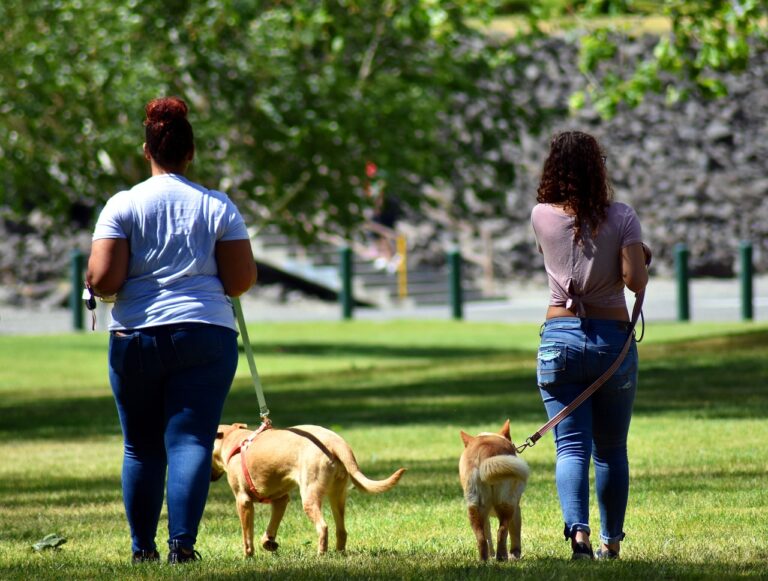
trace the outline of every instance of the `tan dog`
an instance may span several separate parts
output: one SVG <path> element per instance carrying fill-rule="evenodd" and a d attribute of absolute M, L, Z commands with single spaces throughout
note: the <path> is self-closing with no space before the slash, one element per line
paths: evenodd
<path fill-rule="evenodd" d="M 465 448 L 459 461 L 459 474 L 468 508 L 470 524 L 476 537 L 480 559 L 486 561 L 493 552 L 493 540 L 491 534 L 489 516 L 494 515 L 499 519 L 496 556 L 498 561 L 506 561 L 509 557 L 506 538 L 510 536 L 511 554 L 515 560 L 521 557 L 521 521 L 520 498 L 525 488 L 529 474 L 528 464 L 516 455 L 516 449 L 510 438 L 508 419 L 498 433 L 482 433 L 474 438 L 461 430 L 461 435 Z"/>
<path fill-rule="evenodd" d="M 336 550 L 345 551 L 347 534 L 344 524 L 345 503 L 349 481 L 360 490 L 373 494 L 387 491 L 397 483 L 405 470 L 401 468 L 384 481 L 369 480 L 360 470 L 350 447 L 341 437 L 329 430 L 319 426 L 305 425 L 284 429 L 268 429 L 254 436 L 248 446 L 241 446 L 255 433 L 244 424 L 219 425 L 213 452 L 212 480 L 217 480 L 225 473 L 234 494 L 241 523 L 245 556 L 253 556 L 254 502 L 267 502 L 272 504 L 271 517 L 260 544 L 265 550 L 274 551 L 278 548 L 275 538 L 289 499 L 289 492 L 298 486 L 305 512 L 314 524 L 318 535 L 318 554 L 326 553 L 328 544 L 328 527 L 322 513 L 323 496 L 328 495 L 336 529 Z"/>

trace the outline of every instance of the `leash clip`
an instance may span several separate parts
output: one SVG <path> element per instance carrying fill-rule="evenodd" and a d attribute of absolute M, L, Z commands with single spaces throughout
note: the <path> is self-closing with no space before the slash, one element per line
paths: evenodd
<path fill-rule="evenodd" d="M 272 427 L 271 421 L 265 416 L 263 416 L 263 421 L 259 428 L 252 433 L 241 445 L 244 450 L 249 446 L 258 435 Z"/>
<path fill-rule="evenodd" d="M 515 446 L 517 454 L 521 454 L 525 449 L 534 447 L 536 442 L 532 437 L 528 437 L 525 442 L 525 443 L 518 447 L 519 446 Z"/>

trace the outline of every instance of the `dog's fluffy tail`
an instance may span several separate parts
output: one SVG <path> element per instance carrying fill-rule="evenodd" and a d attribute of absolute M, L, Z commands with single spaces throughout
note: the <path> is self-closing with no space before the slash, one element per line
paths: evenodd
<path fill-rule="evenodd" d="M 487 458 L 480 463 L 479 470 L 480 480 L 488 484 L 495 484 L 507 479 L 515 479 L 527 482 L 529 475 L 529 468 L 526 462 L 517 456 L 511 455 L 498 455 Z"/>
<path fill-rule="evenodd" d="M 354 454 L 348 445 L 345 443 L 342 445 L 334 446 L 332 450 L 335 455 L 342 463 L 351 477 L 352 482 L 357 489 L 367 493 L 376 494 L 384 492 L 390 489 L 396 485 L 405 471 L 404 467 L 399 469 L 386 479 L 382 480 L 374 480 L 370 479 L 363 474 L 358 465 Z"/>

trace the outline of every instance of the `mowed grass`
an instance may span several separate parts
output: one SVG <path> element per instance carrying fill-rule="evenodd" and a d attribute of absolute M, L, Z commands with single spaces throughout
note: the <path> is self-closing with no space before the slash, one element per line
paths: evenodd
<path fill-rule="evenodd" d="M 316 535 L 295 494 L 279 531 L 277 555 L 261 551 L 248 561 L 241 556 L 239 521 L 227 482 L 213 482 L 197 545 L 205 560 L 181 567 L 158 564 L 131 567 L 129 538 L 120 492 L 121 437 L 106 373 L 106 335 L 102 333 L 48 337 L 0 337 L 0 579 L 500 579 L 504 578 L 553 579 L 765 578 L 768 573 L 768 445 L 768 324 L 650 324 L 640 348 L 641 380 L 630 437 L 631 488 L 622 561 L 609 563 L 570 563 L 554 485 L 554 454 L 551 434 L 523 455 L 533 471 L 523 502 L 523 559 L 516 563 L 478 564 L 458 480 L 457 462 L 462 449 L 458 431 L 497 430 L 506 418 L 511 419 L 513 439 L 520 443 L 546 420 L 535 382 L 535 355 L 539 326 L 448 322 L 356 322 L 254 325 L 249 328 L 273 420 L 278 427 L 312 422 L 336 429 L 352 446 L 366 475 L 381 479 L 402 465 L 408 470 L 398 486 L 379 497 L 350 492 L 347 512 L 348 552 L 316 557 Z M 258 423 L 258 405 L 244 359 L 224 411 L 224 421 Z M 60 550 L 35 553 L 30 546 L 50 532 L 69 539 Z M 256 535 L 265 527 L 269 507 L 257 507 Z M 167 528 L 162 521 L 157 540 L 164 557 Z M 593 508 L 592 524 L 597 531 L 600 517 Z"/>

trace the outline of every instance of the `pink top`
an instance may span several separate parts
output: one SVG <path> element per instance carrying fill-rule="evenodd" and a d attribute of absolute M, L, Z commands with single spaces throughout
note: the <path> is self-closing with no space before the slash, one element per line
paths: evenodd
<path fill-rule="evenodd" d="M 539 250 L 543 255 L 550 288 L 550 305 L 564 307 L 581 317 L 586 316 L 586 307 L 594 306 L 605 307 L 626 307 L 621 262 L 621 249 L 630 245 L 642 242 L 641 227 L 635 211 L 624 203 L 614 202 L 608 208 L 606 218 L 600 227 L 596 239 L 591 238 L 587 227 L 583 229 L 583 245 L 576 244 L 573 236 L 574 216 L 567 214 L 561 207 L 550 204 L 538 204 L 532 209 L 531 221 Z"/>

